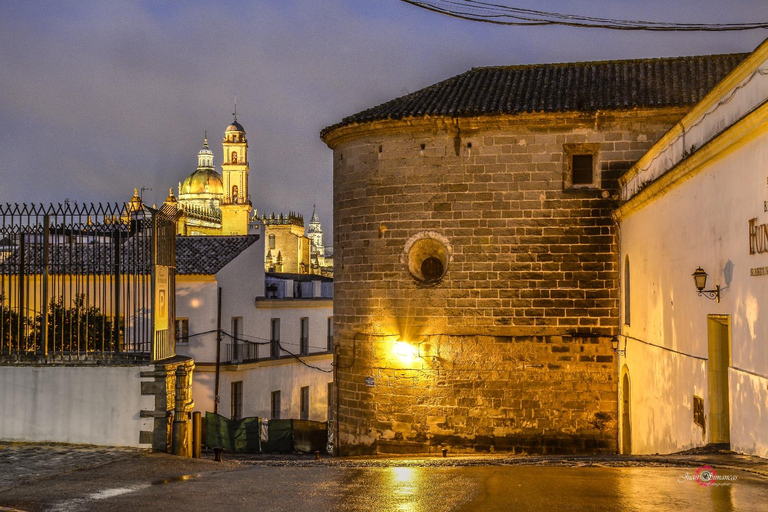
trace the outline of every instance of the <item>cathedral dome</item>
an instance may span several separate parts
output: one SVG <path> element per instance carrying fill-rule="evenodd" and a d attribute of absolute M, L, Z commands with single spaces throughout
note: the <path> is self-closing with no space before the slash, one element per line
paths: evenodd
<path fill-rule="evenodd" d="M 226 128 L 225 132 L 232 132 L 236 131 L 241 132 L 245 132 L 244 128 L 235 120 Z"/>
<path fill-rule="evenodd" d="M 203 168 L 196 171 L 186 178 L 183 183 L 179 193 L 184 195 L 191 194 L 208 194 L 223 195 L 223 184 L 221 176 L 215 170 Z"/>

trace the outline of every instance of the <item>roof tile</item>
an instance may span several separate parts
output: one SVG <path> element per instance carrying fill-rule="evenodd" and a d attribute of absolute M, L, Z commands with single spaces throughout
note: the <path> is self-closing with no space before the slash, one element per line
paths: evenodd
<path fill-rule="evenodd" d="M 341 122 L 323 129 L 321 136 L 343 126 L 389 119 L 431 116 L 447 116 L 456 117 L 539 112 L 543 113 L 575 111 L 616 110 L 649 107 L 654 108 L 693 105 L 699 101 L 736 66 L 749 54 L 727 54 L 688 57 L 490 67 L 476 68 L 423 89 L 344 118 Z"/>

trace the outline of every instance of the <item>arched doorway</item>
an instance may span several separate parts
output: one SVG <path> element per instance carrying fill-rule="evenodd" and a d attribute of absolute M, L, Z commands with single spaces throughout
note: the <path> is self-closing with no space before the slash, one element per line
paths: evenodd
<path fill-rule="evenodd" d="M 629 372 L 627 366 L 625 365 L 622 372 L 621 391 L 621 454 L 627 455 L 632 453 L 631 446 L 630 399 L 630 387 Z"/>

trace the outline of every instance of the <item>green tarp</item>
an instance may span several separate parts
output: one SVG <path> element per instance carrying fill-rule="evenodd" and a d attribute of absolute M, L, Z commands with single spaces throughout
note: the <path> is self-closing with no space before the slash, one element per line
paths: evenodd
<path fill-rule="evenodd" d="M 263 448 L 263 452 L 292 452 L 294 448 L 293 446 L 292 425 L 292 420 L 288 419 L 283 420 L 279 419 L 272 419 L 268 421 L 268 440 Z"/>
<path fill-rule="evenodd" d="M 288 453 L 295 451 L 309 453 L 317 451 L 325 452 L 327 443 L 327 423 L 323 422 L 285 419 L 262 420 L 257 417 L 244 418 L 240 420 L 232 420 L 217 414 L 206 412 L 206 444 L 208 448 L 221 447 L 228 452 L 253 453 L 260 451 L 267 453 L 281 452 Z M 265 427 L 266 441 L 261 436 L 262 426 Z"/>
<path fill-rule="evenodd" d="M 231 420 L 217 414 L 206 412 L 206 445 L 210 448 L 219 446 L 230 452 L 253 453 L 261 451 L 260 434 L 260 419 L 256 417 L 244 418 L 240 420 Z"/>

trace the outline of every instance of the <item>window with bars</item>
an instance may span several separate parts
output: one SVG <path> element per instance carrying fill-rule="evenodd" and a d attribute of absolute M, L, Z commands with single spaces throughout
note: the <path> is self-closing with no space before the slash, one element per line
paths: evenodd
<path fill-rule="evenodd" d="M 300 354 L 305 355 L 309 353 L 309 317 L 302 317 L 300 320 Z"/>
<path fill-rule="evenodd" d="M 241 381 L 231 382 L 231 419 L 236 420 L 240 420 L 243 416 L 243 382 Z"/>
<path fill-rule="evenodd" d="M 280 318 L 272 318 L 271 321 L 270 349 L 270 357 L 274 358 L 278 358 L 280 355 Z"/>
<path fill-rule="evenodd" d="M 301 387 L 300 406 L 300 420 L 309 420 L 309 410 L 310 406 L 309 397 L 309 386 Z"/>
<path fill-rule="evenodd" d="M 175 323 L 176 343 L 188 343 L 189 339 L 189 322 L 188 318 L 176 318 Z"/>
<path fill-rule="evenodd" d="M 271 414 L 270 419 L 281 419 L 281 391 L 277 391 L 272 391 L 271 396 Z"/>

